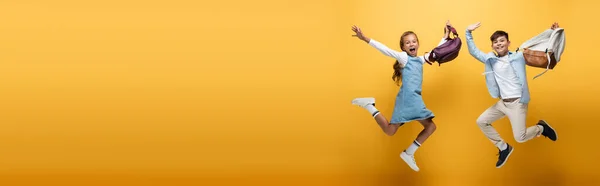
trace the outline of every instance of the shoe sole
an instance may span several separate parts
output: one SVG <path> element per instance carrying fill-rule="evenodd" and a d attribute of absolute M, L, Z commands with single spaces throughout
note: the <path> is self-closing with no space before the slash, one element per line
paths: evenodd
<path fill-rule="evenodd" d="M 506 165 L 506 163 L 508 160 L 510 156 L 514 150 L 514 149 L 511 148 L 510 152 L 509 153 L 506 158 L 502 164 L 496 167 L 497 168 L 501 168 L 505 163 Z"/>
<path fill-rule="evenodd" d="M 555 129 L 548 124 L 549 123 L 544 120 L 540 120 L 543 121 L 546 125 L 547 126 L 554 131 L 554 132 L 556 139 L 552 141 L 556 141 L 558 139 L 558 135 Z"/>
<path fill-rule="evenodd" d="M 411 161 L 406 159 L 402 156 L 402 153 L 400 156 L 401 158 L 413 171 L 418 172 L 419 170 L 420 169 L 416 169 L 411 166 L 410 163 L 407 162 Z"/>

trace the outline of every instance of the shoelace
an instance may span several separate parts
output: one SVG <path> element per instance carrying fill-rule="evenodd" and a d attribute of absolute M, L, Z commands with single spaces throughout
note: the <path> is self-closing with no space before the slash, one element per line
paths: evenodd
<path fill-rule="evenodd" d="M 500 155 L 502 151 L 499 150 L 497 154 L 496 155 L 496 156 L 500 156 Z"/>
<path fill-rule="evenodd" d="M 415 161 L 414 155 L 410 155 L 411 159 L 414 164 L 416 164 L 416 159 Z"/>
<path fill-rule="evenodd" d="M 408 156 L 410 156 L 411 159 L 414 164 L 416 164 L 416 161 L 414 157 L 414 153 L 413 155 L 410 155 L 407 153 Z"/>

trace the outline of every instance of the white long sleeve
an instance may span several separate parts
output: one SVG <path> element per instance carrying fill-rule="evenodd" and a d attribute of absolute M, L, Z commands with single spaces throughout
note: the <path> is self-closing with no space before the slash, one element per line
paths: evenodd
<path fill-rule="evenodd" d="M 443 44 L 447 41 L 446 38 L 442 38 L 438 45 L 436 46 L 439 46 Z"/>
<path fill-rule="evenodd" d="M 396 59 L 400 64 L 401 62 L 401 66 L 405 66 L 408 60 L 408 55 L 406 52 L 402 51 L 403 52 L 396 51 L 391 49 L 385 45 L 373 39 L 372 38 L 369 42 L 369 45 L 373 46 L 375 48 L 385 55 Z"/>

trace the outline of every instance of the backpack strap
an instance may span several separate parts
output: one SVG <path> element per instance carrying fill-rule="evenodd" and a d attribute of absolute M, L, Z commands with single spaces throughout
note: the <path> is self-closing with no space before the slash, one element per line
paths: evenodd
<path fill-rule="evenodd" d="M 459 36 L 458 33 L 455 28 L 448 25 L 447 24 L 447 28 L 452 32 L 455 37 L 458 37 Z M 449 39 L 451 38 L 446 38 Z"/>
<path fill-rule="evenodd" d="M 551 60 L 550 55 L 551 54 L 547 53 L 547 48 L 546 51 L 546 55 L 548 59 L 548 64 L 546 70 L 539 74 L 533 77 L 533 79 L 535 79 L 544 74 L 549 70 L 549 67 L 551 63 L 550 62 Z"/>

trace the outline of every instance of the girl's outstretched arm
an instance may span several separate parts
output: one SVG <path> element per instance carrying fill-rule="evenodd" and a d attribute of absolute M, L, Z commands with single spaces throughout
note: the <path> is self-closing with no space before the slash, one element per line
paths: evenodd
<path fill-rule="evenodd" d="M 369 43 L 371 39 L 366 36 L 362 33 L 361 29 L 355 25 L 352 26 L 352 31 L 356 32 L 355 33 L 355 34 L 351 36 L 356 37 L 360 39 L 361 40 L 366 41 L 364 42 Z"/>
<path fill-rule="evenodd" d="M 356 34 L 351 36 L 356 37 L 364 41 L 370 45 L 375 48 L 383 54 L 390 57 L 394 58 L 400 62 L 403 67 L 407 62 L 408 60 L 408 54 L 405 52 L 401 52 L 391 49 L 385 45 L 364 35 L 361 29 L 358 27 L 354 25 L 352 29 L 355 33 Z"/>

